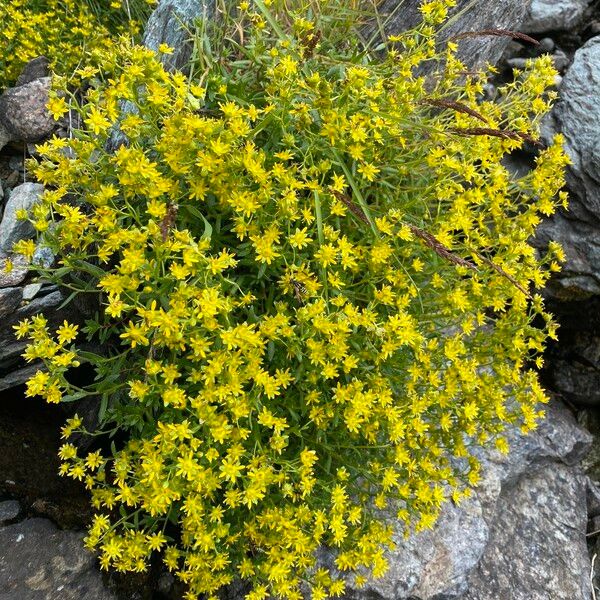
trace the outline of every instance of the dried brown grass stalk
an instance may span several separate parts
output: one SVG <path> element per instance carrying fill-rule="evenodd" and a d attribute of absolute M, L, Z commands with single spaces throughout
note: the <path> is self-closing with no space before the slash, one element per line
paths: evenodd
<path fill-rule="evenodd" d="M 465 113 L 478 119 L 487 124 L 489 121 L 482 115 L 478 112 L 462 103 L 454 101 L 441 99 L 430 99 L 428 98 L 421 101 L 421 104 L 424 104 L 436 107 L 452 109 L 458 112 Z"/>
<path fill-rule="evenodd" d="M 305 60 L 313 56 L 316 47 L 320 41 L 322 36 L 321 30 L 316 32 L 305 35 L 302 40 L 303 58 Z"/>
<path fill-rule="evenodd" d="M 445 246 L 436 238 L 431 234 L 418 227 L 413 225 L 409 225 L 410 230 L 415 236 L 419 238 L 432 250 L 441 257 L 459 266 L 465 267 L 471 270 L 477 271 L 478 270 L 475 264 L 463 258 L 456 255 Z"/>
<path fill-rule="evenodd" d="M 448 130 L 459 135 L 468 136 L 492 136 L 506 139 L 521 140 L 525 141 L 537 146 L 542 146 L 542 143 L 531 136 L 525 133 L 509 130 L 503 130 L 488 128 L 451 128 Z"/>
<path fill-rule="evenodd" d="M 530 300 L 532 298 L 531 294 L 512 276 L 499 266 L 489 259 L 484 256 L 478 252 L 474 252 L 482 261 L 493 269 L 499 274 L 505 278 L 509 281 Z"/>
<path fill-rule="evenodd" d="M 457 41 L 461 39 L 472 37 L 494 36 L 497 37 L 510 37 L 514 39 L 518 39 L 535 45 L 539 45 L 539 42 L 533 38 L 525 34 L 509 30 L 499 29 L 485 29 L 485 30 L 466 32 L 464 32 L 450 38 L 449 41 Z"/>
<path fill-rule="evenodd" d="M 363 210 L 356 204 L 346 195 L 342 193 L 337 191 L 332 191 L 333 195 L 340 201 L 356 216 L 362 221 L 367 224 L 370 224 L 368 219 Z"/>
<path fill-rule="evenodd" d="M 166 214 L 162 220 L 160 226 L 161 235 L 164 242 L 167 239 L 170 231 L 173 228 L 177 214 L 179 208 L 177 204 L 169 204 Z"/>

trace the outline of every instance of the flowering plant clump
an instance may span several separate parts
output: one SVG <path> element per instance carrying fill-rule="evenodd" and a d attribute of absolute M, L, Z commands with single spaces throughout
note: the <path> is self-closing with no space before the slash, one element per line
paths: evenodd
<path fill-rule="evenodd" d="M 60 74 L 70 74 L 78 67 L 98 64 L 114 44 L 114 37 L 120 34 L 136 35 L 141 27 L 139 19 L 143 19 L 150 4 L 154 4 L 154 0 L 98 0 L 12 0 L 0 3 L 0 44 L 2 48 L 0 55 L 0 90 L 15 82 L 25 64 L 33 58 L 44 55 L 49 59 L 54 72 Z"/>
<path fill-rule="evenodd" d="M 87 483 L 97 512 L 86 539 L 107 569 L 144 571 L 155 551 L 189 588 L 188 599 L 215 592 L 238 577 L 250 582 L 249 599 L 299 598 L 307 585 L 315 599 L 342 594 L 347 580 L 360 587 L 367 575 L 380 576 L 386 569 L 385 549 L 392 546 L 391 513 L 406 532 L 433 526 L 444 500 L 460 501 L 481 476 L 472 447 L 488 443 L 508 452 L 503 430 L 509 425 L 534 430 L 546 399 L 532 366 L 541 364 L 544 340 L 556 330 L 536 291 L 559 266 L 562 251 L 552 243 L 546 256 L 538 257 L 528 242 L 541 218 L 564 201 L 561 138 L 539 151 L 533 171 L 520 178 L 502 165 L 504 155 L 537 139 L 540 120 L 548 110 L 555 73 L 548 57 L 531 62 L 495 103 L 481 100 L 485 76 L 465 73 L 453 43 L 436 50 L 435 27 L 444 21 L 451 0 L 424 1 L 420 27 L 386 41 L 386 54 L 371 52 L 349 35 L 340 2 L 256 2 L 243 2 L 215 58 L 208 33 L 198 39 L 190 76 L 167 73 L 151 51 L 124 43 L 92 80 L 78 109 L 82 125 L 71 139 L 54 139 L 38 147 L 41 158 L 30 167 L 47 190 L 29 218 L 59 261 L 43 273 L 76 294 L 98 295 L 100 310 L 81 327 L 67 322 L 54 333 L 41 316 L 22 322 L 16 334 L 31 340 L 24 357 L 46 365 L 28 383 L 27 393 L 56 402 L 98 397 L 101 432 L 120 433 L 110 447 L 83 453 L 70 441 L 61 446 L 62 473 Z M 85 361 L 95 367 L 96 380 L 85 388 L 71 383 L 68 369 Z M 334 569 L 321 567 L 314 555 L 322 545 L 335 549 Z M 105 355 L 80 348 L 84 337 L 104 342 Z M 64 438 L 86 430 L 77 416 L 63 428 Z M 36 244 L 23 240 L 15 249 L 31 259 Z M 117 126 L 129 141 L 109 152 Z M 433 60 L 439 67 L 424 77 L 418 68 Z"/>

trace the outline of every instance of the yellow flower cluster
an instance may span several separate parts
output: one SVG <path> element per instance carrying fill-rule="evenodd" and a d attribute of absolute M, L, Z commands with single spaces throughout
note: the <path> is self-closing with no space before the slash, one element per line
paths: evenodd
<path fill-rule="evenodd" d="M 444 19 L 450 1 L 437 0 L 423 4 L 424 24 L 390 41 L 385 58 L 327 33 L 335 18 L 301 9 L 288 20 L 278 18 L 284 2 L 245 3 L 237 24 L 246 42 L 192 68 L 193 77 L 166 73 L 150 50 L 124 44 L 90 86 L 79 108 L 83 127 L 70 140 L 54 139 L 37 148 L 42 158 L 30 168 L 47 190 L 30 220 L 61 260 L 50 275 L 76 292 L 99 294 L 102 310 L 82 331 L 106 344 L 105 356 L 66 347 L 78 331 L 66 324 L 53 336 L 39 318 L 20 324 L 19 335 L 32 338 L 26 357 L 43 359 L 48 373 L 32 377 L 27 390 L 55 400 L 57 395 L 93 394 L 101 399 L 100 416 L 105 429 L 126 431 L 126 441 L 111 451 L 82 454 L 68 441 L 61 449 L 64 473 L 88 484 L 97 513 L 86 541 L 107 569 L 143 571 L 156 550 L 189 588 L 188 598 L 210 595 L 239 576 L 252 584 L 248 600 L 276 597 L 300 600 L 306 581 L 316 599 L 343 594 L 347 576 L 357 585 L 385 571 L 384 549 L 391 545 L 390 510 L 407 532 L 431 526 L 449 495 L 457 502 L 479 481 L 479 466 L 469 448 L 490 443 L 507 452 L 502 432 L 508 424 L 534 429 L 546 399 L 532 367 L 555 328 L 536 289 L 544 284 L 562 255 L 555 245 L 540 259 L 528 242 L 541 218 L 562 201 L 564 156 L 560 138 L 538 154 L 534 171 L 520 179 L 503 167 L 502 157 L 534 138 L 552 97 L 543 95 L 555 76 L 549 60 L 534 61 L 494 104 L 482 100 L 483 76 L 465 75 L 452 44 L 442 56 L 436 55 L 434 26 Z M 97 380 L 83 391 L 68 384 L 63 372 L 74 361 L 87 361 L 97 370 Z M 426 81 L 414 67 L 438 58 L 440 70 Z M 315 559 L 321 545 L 334 549 L 333 569 L 326 568 Z M 107 141 L 118 126 L 128 141 L 111 153 Z M 83 428 L 77 418 L 66 425 L 64 437 Z"/>
<path fill-rule="evenodd" d="M 14 83 L 26 63 L 32 59 L 44 55 L 50 60 L 52 70 L 57 74 L 71 76 L 76 69 L 98 66 L 113 46 L 115 37 L 120 34 L 137 35 L 141 23 L 129 17 L 133 8 L 136 15 L 143 16 L 150 4 L 154 4 L 154 0 L 84 0 L 11 0 L 0 4 L 0 45 L 2 49 L 0 56 L 0 89 L 8 87 Z"/>

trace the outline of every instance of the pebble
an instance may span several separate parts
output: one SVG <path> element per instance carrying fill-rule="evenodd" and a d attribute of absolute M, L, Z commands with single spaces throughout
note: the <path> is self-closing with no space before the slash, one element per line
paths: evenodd
<path fill-rule="evenodd" d="M 24 286 L 23 291 L 23 297 L 22 295 L 23 300 L 27 301 L 31 300 L 35 297 L 42 287 L 43 283 L 32 283 Z"/>
<path fill-rule="evenodd" d="M 516 69 L 524 69 L 526 65 L 528 59 L 524 58 L 511 58 L 506 61 L 506 63 L 509 68 Z"/>
<path fill-rule="evenodd" d="M 23 159 L 21 156 L 11 156 L 9 160 L 9 167 L 14 171 L 22 171 L 24 170 L 24 166 Z"/>
<path fill-rule="evenodd" d="M 555 49 L 556 45 L 553 39 L 548 37 L 545 37 L 539 41 L 539 45 L 537 48 L 540 53 L 551 53 Z"/>
<path fill-rule="evenodd" d="M 491 83 L 486 83 L 484 86 L 484 92 L 486 99 L 491 101 L 495 99 L 497 95 L 497 89 L 495 85 Z"/>
<path fill-rule="evenodd" d="M 557 71 L 562 72 L 566 70 L 570 63 L 568 56 L 561 50 L 557 50 L 552 56 L 555 67 Z"/>
<path fill-rule="evenodd" d="M 0 502 L 0 525 L 2 525 L 17 518 L 21 512 L 21 508 L 19 502 L 14 500 L 8 500 L 6 501 Z"/>

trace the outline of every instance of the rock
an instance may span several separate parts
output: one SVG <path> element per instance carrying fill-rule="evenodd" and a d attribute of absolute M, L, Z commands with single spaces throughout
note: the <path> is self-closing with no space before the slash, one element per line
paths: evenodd
<path fill-rule="evenodd" d="M 597 99 L 597 91 L 600 86 L 600 36 L 590 40 L 576 52 L 572 63 L 562 80 L 559 99 L 550 115 L 543 123 L 543 136 L 547 141 L 557 132 L 563 133 L 565 140 L 565 149 L 572 163 L 567 169 L 567 183 L 570 193 L 569 210 L 555 215 L 543 223 L 538 232 L 536 245 L 541 246 L 549 240 L 555 240 L 563 246 L 567 259 L 562 272 L 553 278 L 548 290 L 548 295 L 565 300 L 583 298 L 600 293 L 600 144 L 600 103 Z"/>
<path fill-rule="evenodd" d="M 521 30 L 531 33 L 540 33 L 558 30 L 569 30 L 574 28 L 580 24 L 590 0 L 532 0 L 526 19 Z"/>
<path fill-rule="evenodd" d="M 6 501 L 0 502 L 0 525 L 2 525 L 17 518 L 21 512 L 21 508 L 19 502 L 12 500 L 8 500 Z"/>
<path fill-rule="evenodd" d="M 566 53 L 561 50 L 557 50 L 552 56 L 552 57 L 556 70 L 560 72 L 564 72 L 568 68 L 570 61 Z"/>
<path fill-rule="evenodd" d="M 49 327 L 54 330 L 65 320 L 77 323 L 81 322 L 81 317 L 72 303 L 60 310 L 56 310 L 66 299 L 61 291 L 52 291 L 46 295 L 37 297 L 29 302 L 22 302 L 23 291 L 21 287 L 0 289 L 0 377 L 5 376 L 22 364 L 20 356 L 26 345 L 26 340 L 17 340 L 14 334 L 13 326 L 18 324 L 21 320 L 43 312 L 48 320 Z M 21 381 L 13 378 L 13 383 L 19 385 L 25 381 L 27 377 Z"/>
<path fill-rule="evenodd" d="M 40 56 L 33 59 L 26 64 L 16 82 L 16 87 L 18 87 L 34 81 L 37 79 L 45 78 L 50 76 L 50 66 L 48 58 L 44 56 Z"/>
<path fill-rule="evenodd" d="M 38 245 L 36 248 L 32 257 L 32 263 L 37 266 L 44 268 L 49 268 L 53 263 L 55 259 L 55 256 L 51 249 L 46 246 Z"/>
<path fill-rule="evenodd" d="M 551 53 L 555 49 L 556 45 L 553 39 L 549 37 L 545 37 L 539 41 L 538 51 L 541 53 Z"/>
<path fill-rule="evenodd" d="M 8 374 L 0 378 L 0 391 L 8 390 L 22 385 L 36 373 L 39 368 L 39 364 L 34 364 L 26 367 L 18 368 L 12 365 Z"/>
<path fill-rule="evenodd" d="M 587 515 L 585 501 L 585 478 L 581 472 L 560 464 L 549 464 L 523 476 L 513 488 L 500 496 L 491 525 L 488 544 L 477 568 L 468 579 L 468 591 L 461 600 L 488 600 L 494 598 L 509 598 L 513 600 L 583 600 L 591 597 L 591 587 L 589 579 L 590 565 L 586 540 Z"/>
<path fill-rule="evenodd" d="M 24 170 L 24 165 L 23 158 L 20 156 L 12 156 L 9 160 L 9 168 L 14 171 L 23 172 Z"/>
<path fill-rule="evenodd" d="M 171 590 L 175 582 L 174 576 L 170 572 L 166 572 L 161 575 L 158 580 L 156 587 L 157 591 L 163 594 L 168 594 Z"/>
<path fill-rule="evenodd" d="M 600 104 L 597 100 L 597 91 L 600 84 L 600 38 L 593 38 L 576 52 L 571 66 L 563 79 L 561 94 L 551 114 L 550 130 L 564 133 L 566 143 L 565 148 L 573 163 L 568 170 L 568 183 L 571 190 L 577 197 L 578 202 L 572 202 L 570 212 L 585 221 L 590 214 L 600 219 L 600 148 L 597 143 L 600 138 Z"/>
<path fill-rule="evenodd" d="M 0 123 L 0 150 L 6 146 L 11 140 L 12 142 L 12 137 L 8 130 Z"/>
<path fill-rule="evenodd" d="M 13 263 L 13 268 L 9 273 L 5 272 L 6 258 L 0 260 L 0 289 L 4 288 L 17 286 L 24 281 L 28 272 L 27 260 L 21 256 L 16 256 L 11 259 Z"/>
<path fill-rule="evenodd" d="M 461 15 L 457 19 L 448 22 L 447 26 L 442 29 L 440 39 L 442 43 L 452 37 L 465 32 L 489 29 L 519 30 L 527 13 L 530 0 L 496 0 L 492 3 L 488 0 L 458 0 L 455 8 L 451 11 L 450 16 Z M 511 41 L 510 37 L 481 36 L 466 38 L 459 41 L 459 55 L 469 68 L 483 67 L 486 63 L 496 64 Z M 421 0 L 406 0 L 402 2 L 400 11 L 398 0 L 385 0 L 377 4 L 381 22 L 386 23 L 385 28 L 388 34 L 406 30 L 420 22 L 421 18 L 418 10 Z M 377 34 L 378 25 L 374 24 L 366 28 L 365 34 L 370 37 Z"/>
<path fill-rule="evenodd" d="M 158 51 L 160 45 L 165 43 L 175 51 L 171 54 L 162 54 L 161 59 L 167 70 L 183 69 L 191 57 L 191 49 L 190 36 L 186 29 L 190 29 L 196 20 L 203 18 L 210 18 L 215 10 L 215 0 L 160 0 L 158 7 L 153 11 L 147 23 L 143 42 L 148 48 Z"/>
<path fill-rule="evenodd" d="M 586 493 L 586 498 L 588 517 L 593 519 L 600 517 L 600 486 L 590 478 L 588 476 L 587 480 Z"/>
<path fill-rule="evenodd" d="M 22 289 L 18 287 L 12 288 L 4 288 L 0 290 L 0 318 L 5 318 L 14 313 L 17 309 L 22 299 Z"/>
<path fill-rule="evenodd" d="M 56 127 L 56 122 L 46 109 L 51 82 L 50 77 L 44 77 L 30 82 L 23 85 L 6 90 L 0 97 L 0 122 L 12 137 L 12 139 L 27 142 L 37 142 L 51 135 Z"/>
<path fill-rule="evenodd" d="M 60 531 L 49 521 L 45 519 L 33 518 L 0 529 L 0 600 L 80 600 L 87 598 L 98 600 L 115 600 L 115 596 L 104 587 L 100 572 L 95 566 L 94 556 L 85 550 L 82 541 L 82 535 L 74 532 Z"/>
<path fill-rule="evenodd" d="M 533 245 L 541 249 L 546 248 L 549 241 L 559 242 L 563 248 L 566 261 L 562 266 L 562 271 L 553 277 L 544 291 L 545 295 L 563 301 L 583 300 L 592 296 L 600 294 L 600 237 L 598 233 L 600 225 L 592 216 L 588 222 L 574 218 L 570 212 L 560 211 L 543 221 L 538 228 Z M 571 204 L 574 208 L 577 203 L 577 198 L 571 198 Z"/>
<path fill-rule="evenodd" d="M 36 297 L 36 296 L 41 289 L 43 285 L 42 283 L 34 283 L 26 285 L 22 289 L 22 297 L 24 301 L 29 301 Z"/>
<path fill-rule="evenodd" d="M 507 434 L 512 450 L 506 458 L 494 450 L 478 451 L 482 466 L 482 480 L 472 497 L 458 506 L 447 503 L 433 531 L 424 531 L 406 539 L 399 533 L 395 538 L 397 548 L 389 554 L 390 569 L 382 579 L 368 582 L 361 591 L 349 587 L 347 597 L 353 599 L 399 600 L 412 596 L 425 600 L 457 599 L 466 596 L 464 600 L 512 598 L 516 600 L 584 598 L 583 591 L 580 595 L 564 596 L 565 590 L 584 590 L 583 574 L 589 573 L 589 561 L 585 547 L 586 520 L 585 497 L 585 481 L 577 464 L 587 452 L 592 442 L 591 436 L 577 424 L 568 410 L 556 402 L 547 406 L 547 417 L 535 432 L 525 437 L 516 428 Z M 480 590 L 480 572 L 487 572 L 497 552 L 504 552 L 503 567 L 496 576 L 514 577 L 510 588 L 497 590 L 485 597 Z M 535 584 L 529 579 L 539 563 L 549 565 L 548 569 L 557 568 L 556 575 Z M 565 562 L 558 570 L 561 553 L 574 562 Z M 531 595 L 506 595 L 507 589 L 514 589 L 516 594 L 527 592 Z M 525 591 L 518 580 L 521 575 L 530 589 Z M 504 543 L 512 537 L 520 537 L 519 542 Z M 511 510 L 519 517 L 510 523 Z M 564 511 L 553 514 L 554 509 Z M 529 559 L 535 564 L 526 565 Z M 527 498 L 528 506 L 522 506 Z"/>
<path fill-rule="evenodd" d="M 513 58 L 509 59 L 506 61 L 506 65 L 510 68 L 514 69 L 523 70 L 526 66 L 528 59 L 524 58 L 516 57 L 518 58 Z"/>
<path fill-rule="evenodd" d="M 568 339 L 561 340 L 560 350 L 555 352 L 552 358 L 551 367 L 548 371 L 550 383 L 553 389 L 571 402 L 579 406 L 600 406 L 600 338 L 597 332 L 589 331 L 567 332 Z"/>
<path fill-rule="evenodd" d="M 8 200 L 5 207 L 3 217 L 0 223 L 0 257 L 6 257 L 11 251 L 14 244 L 21 239 L 28 239 L 34 235 L 34 227 L 27 221 L 17 219 L 16 212 L 22 209 L 29 210 L 39 201 L 44 188 L 41 184 L 29 183 L 24 183 L 13 189 Z"/>

